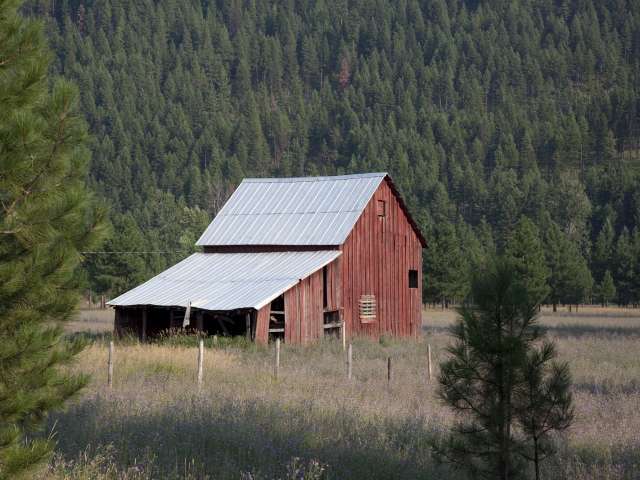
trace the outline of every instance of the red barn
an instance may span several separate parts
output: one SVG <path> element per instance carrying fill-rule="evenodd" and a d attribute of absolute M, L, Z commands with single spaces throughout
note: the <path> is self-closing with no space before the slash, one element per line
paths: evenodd
<path fill-rule="evenodd" d="M 141 285 L 109 302 L 116 310 L 116 331 L 132 330 L 143 339 L 162 330 L 189 325 L 210 334 L 244 335 L 263 343 L 276 336 L 292 343 L 307 343 L 339 330 L 344 324 L 347 336 L 366 335 L 414 336 L 421 326 L 422 252 L 425 241 L 389 176 L 384 173 L 339 176 L 266 179 L 245 179 L 233 194 L 197 242 L 203 252 L 196 253 Z"/>

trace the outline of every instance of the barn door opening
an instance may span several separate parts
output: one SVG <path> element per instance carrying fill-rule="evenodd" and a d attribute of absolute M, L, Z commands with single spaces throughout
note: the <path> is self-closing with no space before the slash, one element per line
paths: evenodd
<path fill-rule="evenodd" d="M 324 334 L 325 337 L 340 337 L 341 333 L 342 323 L 342 314 L 341 309 L 337 309 L 333 310 L 324 310 L 324 320 L 323 324 Z"/>
<path fill-rule="evenodd" d="M 269 342 L 278 338 L 283 342 L 285 338 L 285 308 L 284 295 L 281 295 L 271 302 L 271 307 L 269 323 Z"/>

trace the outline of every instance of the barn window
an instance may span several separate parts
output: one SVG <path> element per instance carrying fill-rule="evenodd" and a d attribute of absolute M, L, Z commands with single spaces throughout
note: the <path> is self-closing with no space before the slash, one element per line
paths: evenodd
<path fill-rule="evenodd" d="M 418 274 L 417 270 L 410 269 L 409 272 L 408 278 L 409 284 L 409 288 L 418 288 Z"/>
<path fill-rule="evenodd" d="M 383 200 L 378 200 L 377 203 L 377 216 L 380 217 L 385 217 L 386 215 L 386 202 Z"/>
<path fill-rule="evenodd" d="M 363 323 L 370 323 L 375 321 L 376 317 L 376 302 L 375 295 L 361 295 L 359 302 L 359 311 L 360 321 Z"/>

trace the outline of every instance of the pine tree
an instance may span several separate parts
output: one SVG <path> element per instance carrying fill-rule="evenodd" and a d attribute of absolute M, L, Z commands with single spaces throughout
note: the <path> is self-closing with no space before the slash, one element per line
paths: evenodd
<path fill-rule="evenodd" d="M 594 278 L 598 281 L 602 281 L 605 271 L 610 268 L 613 250 L 614 233 L 612 225 L 609 219 L 606 219 L 599 233 L 593 246 L 592 261 L 592 270 Z"/>
<path fill-rule="evenodd" d="M 549 284 L 550 289 L 548 297 L 548 301 L 552 304 L 555 312 L 558 304 L 576 305 L 586 300 L 591 291 L 593 284 L 593 279 L 586 262 L 575 243 L 574 245 L 556 223 L 547 219 L 545 226 L 545 237 L 544 241 L 547 264 L 550 271 Z"/>
<path fill-rule="evenodd" d="M 543 330 L 539 328 L 536 315 L 538 292 L 530 294 L 510 260 L 498 257 L 473 277 L 470 294 L 471 304 L 465 304 L 459 311 L 459 318 L 450 331 L 455 341 L 447 350 L 450 356 L 441 365 L 438 393 L 442 400 L 458 414 L 459 420 L 449 436 L 435 445 L 435 451 L 438 456 L 466 469 L 473 478 L 502 479 L 521 478 L 525 472 L 524 460 L 533 461 L 538 479 L 540 462 L 553 450 L 549 436 L 551 432 L 567 428 L 571 422 L 573 413 L 571 405 L 570 376 L 566 365 L 554 363 L 555 351 L 552 344 L 545 340 Z"/>
<path fill-rule="evenodd" d="M 459 311 L 459 318 L 450 331 L 455 341 L 447 350 L 450 357 L 441 364 L 438 395 L 461 417 L 448 437 L 435 448 L 437 454 L 469 471 L 473 477 L 507 479 L 521 475 L 524 467 L 516 452 L 524 447 L 523 439 L 518 439 L 512 429 L 515 418 L 515 391 L 518 387 L 528 348 L 541 334 L 535 323 L 535 302 L 529 299 L 522 283 L 518 282 L 515 270 L 506 261 L 494 261 L 472 280 L 471 291 L 472 305 L 465 305 Z"/>
<path fill-rule="evenodd" d="M 450 302 L 463 299 L 466 294 L 468 286 L 467 280 L 469 265 L 464 255 L 454 225 L 447 223 L 439 223 L 436 228 L 429 244 L 428 254 L 426 255 L 424 268 L 426 279 L 424 283 L 427 297 L 442 304 L 443 308 L 448 306 Z"/>
<path fill-rule="evenodd" d="M 527 217 L 522 217 L 509 237 L 505 250 L 505 255 L 513 264 L 519 277 L 524 284 L 528 292 L 537 303 L 541 303 L 546 297 L 549 291 L 547 283 L 550 272 L 546 264 L 544 252 L 537 227 Z"/>
<path fill-rule="evenodd" d="M 616 296 L 616 290 L 612 275 L 610 271 L 606 270 L 602 281 L 598 287 L 598 296 L 601 303 L 603 307 L 608 305 L 609 302 L 613 300 Z"/>
<path fill-rule="evenodd" d="M 618 303 L 622 305 L 627 305 L 633 301 L 634 293 L 634 272 L 635 268 L 634 261 L 634 253 L 630 233 L 625 227 L 620 234 L 615 244 L 614 261 L 614 266 L 615 270 L 614 277 L 617 288 L 618 298 Z"/>
<path fill-rule="evenodd" d="M 555 360 L 557 356 L 555 345 L 546 339 L 540 345 L 531 349 L 527 354 L 523 370 L 523 382 L 515 393 L 516 413 L 515 417 L 526 439 L 523 443 L 523 449 L 518 453 L 534 464 L 535 478 L 540 479 L 540 466 L 543 460 L 556 451 L 551 433 L 566 430 L 572 424 L 574 413 L 571 390 L 571 378 L 568 363 L 564 362 L 560 363 Z"/>
<path fill-rule="evenodd" d="M 79 341 L 68 341 L 63 338 L 62 323 L 70 318 L 78 302 L 78 269 L 82 251 L 95 245 L 103 232 L 103 212 L 96 208 L 84 185 L 87 165 L 86 128 L 77 113 L 77 91 L 68 82 L 57 80 L 50 91 L 47 76 L 49 55 L 44 40 L 42 23 L 21 17 L 21 0 L 2 0 L 0 4 L 0 150 L 0 334 L 0 479 L 14 478 L 28 471 L 47 458 L 53 446 L 50 440 L 27 440 L 26 436 L 41 425 L 48 411 L 60 406 L 86 383 L 86 377 L 63 372 L 59 367 L 72 361 L 84 345 Z"/>

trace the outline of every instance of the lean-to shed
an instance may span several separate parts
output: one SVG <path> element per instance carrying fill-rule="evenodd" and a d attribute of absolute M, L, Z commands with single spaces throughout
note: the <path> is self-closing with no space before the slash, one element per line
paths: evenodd
<path fill-rule="evenodd" d="M 267 342 L 269 338 L 279 337 L 290 343 L 306 343 L 338 331 L 343 321 L 348 335 L 378 335 L 411 336 L 417 333 L 421 325 L 422 253 L 425 241 L 388 175 L 384 173 L 293 178 L 244 179 L 197 242 L 203 252 L 194 254 L 148 281 L 109 302 L 116 310 L 116 331 L 132 330 L 143 339 L 164 329 L 183 327 L 186 318 L 190 326 L 211 333 L 246 335 L 258 342 Z"/>

